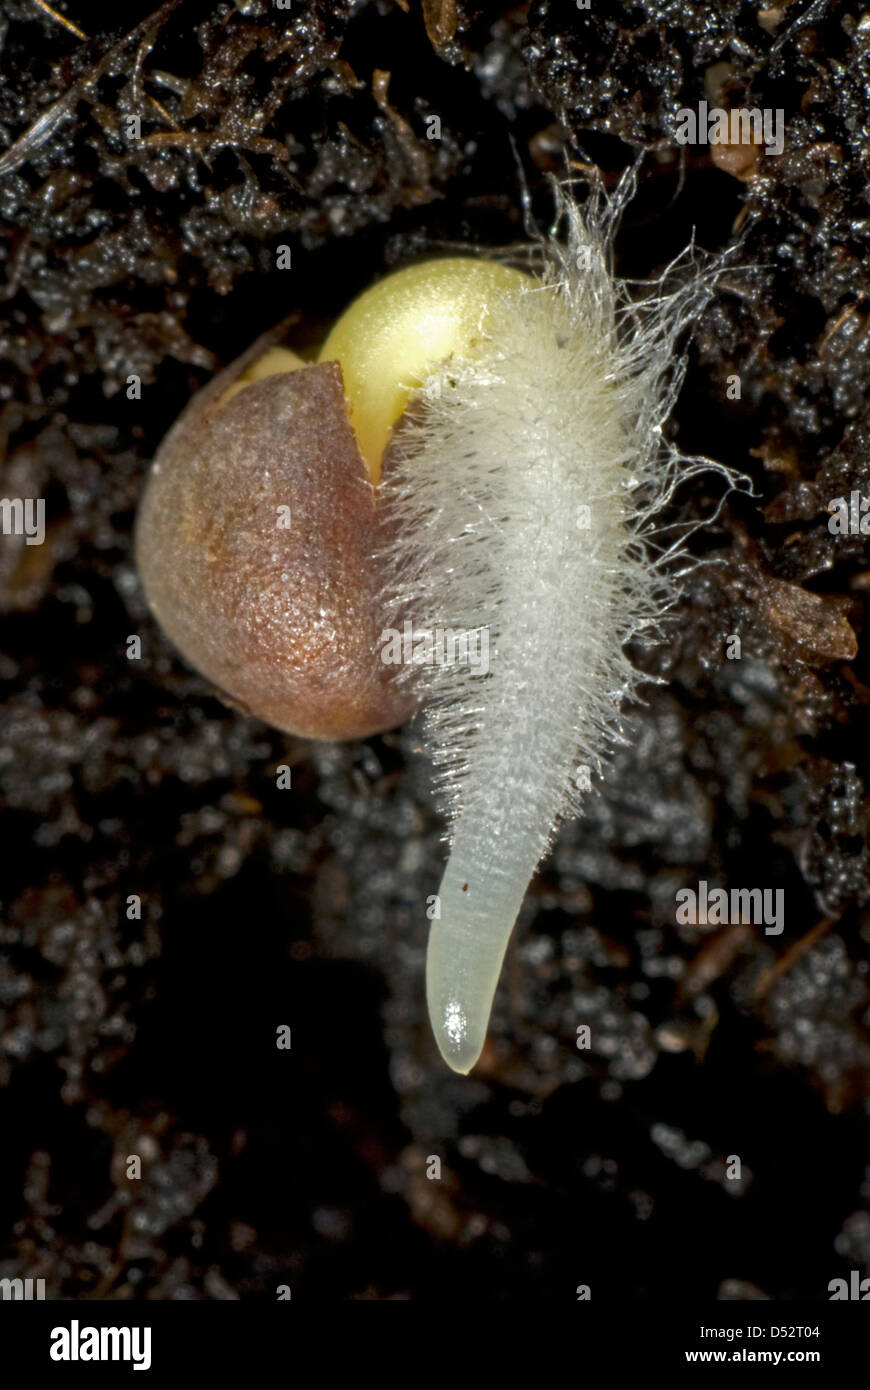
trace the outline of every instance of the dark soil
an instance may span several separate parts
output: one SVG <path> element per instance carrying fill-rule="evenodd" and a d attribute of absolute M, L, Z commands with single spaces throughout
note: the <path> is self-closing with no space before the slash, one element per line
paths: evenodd
<path fill-rule="evenodd" d="M 6 0 L 0 20 L 0 226 L 2 233 L 1 495 L 46 498 L 46 544 L 0 540 L 2 628 L 0 1067 L 1 1276 L 46 1277 L 50 1298 L 274 1299 L 281 1284 L 310 1299 L 574 1297 L 580 1283 L 602 1298 L 827 1298 L 830 1279 L 869 1267 L 870 861 L 867 850 L 870 690 L 863 612 L 870 576 L 867 536 L 830 533 L 830 500 L 870 492 L 870 207 L 868 201 L 870 26 L 861 4 L 798 0 L 777 12 L 738 2 L 469 4 L 454 0 L 307 3 L 56 0 L 84 40 L 31 0 Z M 540 223 L 551 213 L 548 174 L 595 163 L 609 185 L 642 152 L 638 189 L 616 244 L 622 275 L 654 276 L 691 238 L 710 252 L 740 246 L 698 333 L 672 426 L 682 445 L 750 475 L 756 495 L 732 494 L 693 547 L 714 561 L 689 578 L 671 642 L 643 660 L 661 676 L 583 820 L 566 826 L 528 897 L 497 997 L 488 1049 L 471 1079 L 453 1076 L 438 1058 L 425 1015 L 423 896 L 436 890 L 444 853 L 414 728 L 353 745 L 306 745 L 226 708 L 171 649 L 148 614 L 130 557 L 135 504 L 159 440 L 199 385 L 286 314 L 313 338 L 360 288 L 428 245 L 513 243 L 523 235 L 523 188 Z M 786 150 L 733 171 L 708 148 L 676 145 L 677 111 L 718 95 L 727 106 L 783 108 Z M 786 929 L 675 925 L 674 892 L 699 881 L 785 890 Z M 708 516 L 723 490 L 713 474 L 683 489 L 680 517 Z M 293 791 L 276 790 L 277 764 L 293 765 Z M 741 635 L 741 660 L 725 659 L 728 634 Z M 275 269 L 280 244 L 292 247 L 292 271 Z M 574 1046 L 583 1023 L 592 1024 L 592 1050 Z M 292 1049 L 275 1048 L 278 1026 L 292 1028 Z M 128 1155 L 142 1157 L 142 1179 L 128 1179 Z"/>

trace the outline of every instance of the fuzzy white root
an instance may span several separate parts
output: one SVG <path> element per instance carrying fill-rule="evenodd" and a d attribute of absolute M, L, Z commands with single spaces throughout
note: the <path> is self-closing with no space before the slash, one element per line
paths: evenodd
<path fill-rule="evenodd" d="M 654 628 L 675 596 L 668 565 L 676 547 L 649 543 L 655 514 L 686 475 L 707 463 L 682 459 L 660 434 L 683 377 L 676 336 L 712 292 L 688 255 L 637 301 L 610 272 L 612 229 L 633 185 L 629 176 L 610 203 L 595 193 L 582 212 L 566 186 L 559 190 L 559 219 L 553 235 L 536 250 L 538 281 L 487 306 L 488 350 L 474 359 L 448 362 L 429 379 L 402 431 L 400 449 L 383 492 L 398 521 L 389 589 L 397 624 L 409 617 L 416 630 L 488 631 L 491 669 L 483 676 L 468 665 L 414 665 L 404 676 L 420 682 L 426 704 L 425 731 L 449 817 L 451 852 L 439 891 L 440 915 L 432 922 L 427 961 L 427 999 L 437 1044 L 452 1069 L 467 1074 L 480 1055 L 506 947 L 527 887 L 562 817 L 577 811 L 577 767 L 599 768 L 620 728 L 620 707 L 640 679 L 622 650 L 629 637 Z"/>

